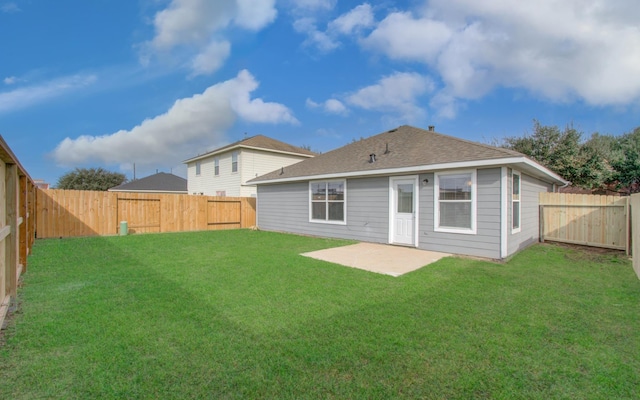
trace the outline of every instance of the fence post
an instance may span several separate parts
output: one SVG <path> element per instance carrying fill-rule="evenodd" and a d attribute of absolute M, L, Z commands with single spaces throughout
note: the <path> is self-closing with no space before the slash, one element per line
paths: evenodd
<path fill-rule="evenodd" d="M 544 205 L 539 205 L 539 231 L 540 229 L 539 236 L 539 241 L 544 244 Z"/>

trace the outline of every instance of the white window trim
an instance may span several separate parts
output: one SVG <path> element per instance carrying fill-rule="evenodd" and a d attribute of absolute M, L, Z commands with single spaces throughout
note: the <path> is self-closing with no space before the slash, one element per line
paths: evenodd
<path fill-rule="evenodd" d="M 434 173 L 434 232 L 440 232 L 462 234 L 471 234 L 475 235 L 477 232 L 477 170 L 463 170 L 459 171 L 455 170 L 437 173 Z M 439 184 L 441 176 L 455 175 L 459 175 L 462 174 L 471 174 L 471 228 L 469 229 L 442 227 L 439 226 L 440 215 Z"/>
<path fill-rule="evenodd" d="M 214 160 L 214 176 L 220 176 L 220 161 L 219 157 L 215 157 Z"/>
<path fill-rule="evenodd" d="M 512 170 L 511 185 L 510 195 L 511 213 L 511 233 L 513 234 L 521 232 L 522 222 L 522 178 L 521 173 L 514 170 Z M 513 220 L 514 222 L 513 213 L 513 202 L 517 202 L 520 204 L 518 208 L 518 217 L 519 225 L 517 228 L 513 228 Z M 513 194 L 514 190 L 513 181 L 516 174 L 519 178 L 519 199 L 516 201 L 513 200 Z"/>
<path fill-rule="evenodd" d="M 310 223 L 328 224 L 339 225 L 347 225 L 347 179 L 333 179 L 331 180 L 321 180 L 309 181 L 308 188 L 308 196 L 309 218 Z M 343 211 L 344 221 L 323 220 L 313 219 L 312 216 L 312 184 L 317 182 L 336 183 L 342 183 L 344 188 L 344 200 Z"/>
<path fill-rule="evenodd" d="M 201 176 L 202 163 L 200 161 L 196 161 L 195 166 L 195 176 Z"/>

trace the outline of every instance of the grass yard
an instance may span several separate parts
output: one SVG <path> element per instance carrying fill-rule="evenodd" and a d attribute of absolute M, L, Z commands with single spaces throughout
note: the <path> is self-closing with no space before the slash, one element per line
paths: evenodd
<path fill-rule="evenodd" d="M 0 399 L 224 398 L 361 398 L 382 399 L 413 398 L 636 399 L 640 397 L 640 284 L 624 255 L 595 253 L 549 245 L 533 246 L 505 264 L 451 257 L 396 279 L 303 257 L 298 253 L 346 244 L 351 242 L 246 230 L 37 241 L 20 293 L 21 308 L 8 327 L 0 353 Z"/>

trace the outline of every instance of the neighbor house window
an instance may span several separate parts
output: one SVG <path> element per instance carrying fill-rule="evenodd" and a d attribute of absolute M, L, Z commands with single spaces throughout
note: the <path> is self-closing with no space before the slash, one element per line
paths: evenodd
<path fill-rule="evenodd" d="M 215 158 L 214 161 L 214 175 L 217 176 L 219 175 L 219 158 Z"/>
<path fill-rule="evenodd" d="M 434 201 L 435 207 L 434 230 L 444 232 L 476 234 L 476 171 L 469 172 L 449 173 L 435 174 Z"/>
<path fill-rule="evenodd" d="M 238 170 L 238 152 L 233 152 L 232 155 L 232 172 L 237 172 Z"/>
<path fill-rule="evenodd" d="M 346 192 L 346 180 L 336 180 L 334 181 L 320 181 L 310 182 L 310 220 L 313 222 L 338 223 L 344 223 L 346 220 L 345 204 Z"/>
<path fill-rule="evenodd" d="M 515 233 L 520 231 L 521 225 L 521 175 L 514 171 L 512 175 L 512 232 Z"/>
<path fill-rule="evenodd" d="M 200 161 L 196 161 L 195 166 L 195 172 L 196 176 L 200 176 L 201 174 L 201 163 Z"/>

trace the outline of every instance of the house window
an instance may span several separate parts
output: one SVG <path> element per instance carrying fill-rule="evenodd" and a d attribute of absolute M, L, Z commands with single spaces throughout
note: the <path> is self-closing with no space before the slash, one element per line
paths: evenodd
<path fill-rule="evenodd" d="M 514 171 L 512 177 L 512 233 L 520 232 L 521 227 L 521 175 Z"/>
<path fill-rule="evenodd" d="M 337 180 L 335 181 L 320 181 L 310 182 L 310 221 L 315 222 L 334 223 L 341 224 L 345 223 L 346 219 L 345 205 L 346 203 L 346 180 Z"/>
<path fill-rule="evenodd" d="M 214 174 L 215 176 L 219 176 L 219 158 L 215 158 L 214 161 Z"/>
<path fill-rule="evenodd" d="M 435 174 L 434 202 L 435 206 L 434 231 L 471 234 L 476 234 L 476 170 L 467 172 Z"/>
<path fill-rule="evenodd" d="M 232 155 L 232 172 L 237 172 L 238 170 L 238 152 L 233 152 Z"/>
<path fill-rule="evenodd" d="M 201 163 L 200 161 L 196 161 L 195 166 L 195 172 L 196 176 L 200 176 L 201 174 Z"/>

